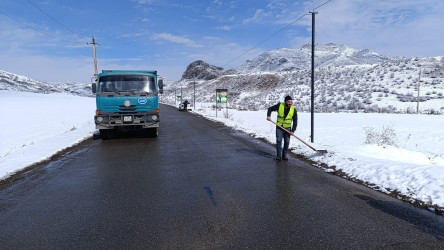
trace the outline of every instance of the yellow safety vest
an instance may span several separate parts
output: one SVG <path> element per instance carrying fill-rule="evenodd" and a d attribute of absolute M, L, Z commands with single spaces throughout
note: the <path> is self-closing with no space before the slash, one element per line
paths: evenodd
<path fill-rule="evenodd" d="M 286 117 L 284 117 L 284 115 L 285 103 L 281 103 L 280 107 L 279 107 L 277 119 L 277 124 L 285 128 L 289 128 L 291 127 L 292 119 L 294 114 L 294 110 L 295 110 L 294 106 L 291 106 L 289 111 Z"/>

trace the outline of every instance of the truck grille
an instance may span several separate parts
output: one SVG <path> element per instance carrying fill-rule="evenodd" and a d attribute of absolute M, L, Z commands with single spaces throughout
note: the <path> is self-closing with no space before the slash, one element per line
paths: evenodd
<path fill-rule="evenodd" d="M 119 110 L 125 112 L 131 112 L 136 110 L 136 105 L 131 105 L 128 107 L 127 107 L 123 105 L 119 105 Z"/>

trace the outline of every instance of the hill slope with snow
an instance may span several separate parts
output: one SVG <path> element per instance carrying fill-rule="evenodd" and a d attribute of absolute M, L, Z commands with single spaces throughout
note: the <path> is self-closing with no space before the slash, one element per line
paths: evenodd
<path fill-rule="evenodd" d="M 15 74 L 0 70 L 0 90 L 9 90 L 25 92 L 42 93 L 46 94 L 53 93 L 69 93 L 74 95 L 85 96 L 93 96 L 91 89 L 91 85 L 86 83 L 46 83 L 37 81 L 27 77 Z"/>
<path fill-rule="evenodd" d="M 419 112 L 424 113 L 444 113 L 444 56 L 425 58 L 413 58 L 391 57 L 384 56 L 368 49 L 358 50 L 342 45 L 328 44 L 316 46 L 315 57 L 315 109 L 320 112 L 336 112 L 340 111 L 367 112 L 416 113 L 417 101 L 419 100 Z M 215 88 L 228 88 L 229 105 L 236 108 L 255 110 L 264 108 L 281 101 L 285 95 L 289 94 L 296 99 L 295 104 L 299 110 L 310 111 L 311 85 L 311 49 L 308 44 L 299 49 L 289 49 L 283 48 L 266 52 L 247 62 L 238 68 L 227 70 L 220 76 L 210 80 L 204 80 L 197 78 L 185 78 L 168 86 L 164 96 L 164 102 L 175 103 L 174 90 L 181 88 L 184 99 L 192 100 L 194 95 L 194 82 L 196 82 L 197 102 L 215 102 Z"/>
<path fill-rule="evenodd" d="M 310 69 L 311 65 L 311 45 L 305 45 L 299 49 L 280 48 L 275 50 L 265 52 L 253 59 L 248 61 L 236 69 L 240 72 L 249 73 L 263 71 L 271 71 L 275 72 L 280 71 L 286 71 Z M 380 55 L 373 51 L 367 49 L 363 50 L 359 50 L 348 47 L 344 45 L 328 44 L 324 45 L 320 44 L 315 47 L 315 63 L 316 67 L 341 66 L 367 64 L 378 64 L 386 62 L 391 58 Z"/>

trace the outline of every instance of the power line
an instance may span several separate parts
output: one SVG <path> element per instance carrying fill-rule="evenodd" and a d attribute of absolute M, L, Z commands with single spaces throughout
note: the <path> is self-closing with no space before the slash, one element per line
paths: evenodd
<path fill-rule="evenodd" d="M 39 30 L 33 27 L 18 20 L 8 15 L 2 11 L 0 9 L 0 13 L 6 16 L 12 20 L 31 29 L 40 33 L 46 36 L 54 38 L 58 39 L 56 38 L 58 37 L 51 35 L 50 35 Z"/>
<path fill-rule="evenodd" d="M 331 1 L 333 0 L 329 0 L 320 5 L 314 8 L 313 11 L 317 9 Z"/>
<path fill-rule="evenodd" d="M 56 19 L 50 15 L 38 6 L 32 1 L 30 0 L 27 1 L 34 6 L 36 8 L 43 13 L 49 18 L 73 34 L 76 35 L 82 36 L 82 35 L 76 32 L 75 32 L 71 29 L 65 25 L 60 22 Z"/>
<path fill-rule="evenodd" d="M 251 48 L 237 57 L 227 63 L 222 66 L 222 68 L 234 61 L 246 54 L 252 50 L 256 48 L 276 35 L 283 30 L 290 26 L 294 23 L 302 18 L 309 14 L 304 14 L 287 25 L 279 30 L 275 32 L 262 41 Z"/>
<path fill-rule="evenodd" d="M 303 18 L 303 17 L 307 15 L 312 15 L 310 14 L 304 14 L 287 25 L 279 30 L 275 32 L 254 46 L 232 60 L 221 66 L 223 68 L 234 61 L 235 61 L 241 57 L 259 46 L 273 37 L 296 22 L 297 21 Z M 333 0 L 329 0 L 314 8 L 313 11 L 332 1 Z"/>
<path fill-rule="evenodd" d="M 25 23 L 18 20 L 19 19 L 14 18 L 11 16 L 7 14 L 0 10 L 0 13 L 4 15 L 14 21 L 35 31 L 46 36 L 62 41 L 63 41 L 67 43 L 76 44 L 83 44 L 83 42 L 75 42 L 68 40 L 63 39 L 53 35 L 51 35 L 33 27 Z"/>
<path fill-rule="evenodd" d="M 33 2 L 30 0 L 28 0 L 29 3 L 33 5 L 33 6 L 39 10 L 52 20 L 64 28 L 72 33 L 73 33 L 72 30 L 67 27 L 54 18 L 44 11 L 38 6 Z"/>

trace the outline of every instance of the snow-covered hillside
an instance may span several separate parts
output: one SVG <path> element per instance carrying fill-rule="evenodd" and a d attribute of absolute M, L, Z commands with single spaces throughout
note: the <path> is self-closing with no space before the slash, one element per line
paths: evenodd
<path fill-rule="evenodd" d="M 315 109 L 320 112 L 333 112 L 342 111 L 365 112 L 416 113 L 417 102 L 419 99 L 419 112 L 424 113 L 444 113 L 444 56 L 440 56 L 428 58 L 392 58 L 380 55 L 370 49 L 358 50 L 342 45 L 329 44 L 316 46 L 315 95 Z M 183 79 L 168 86 L 163 99 L 170 103 L 174 103 L 177 90 L 181 89 L 184 99 L 193 100 L 195 83 L 197 102 L 215 102 L 215 88 L 228 88 L 229 105 L 236 108 L 254 110 L 261 109 L 281 101 L 285 95 L 289 94 L 296 98 L 295 104 L 300 111 L 310 111 L 311 85 L 310 46 L 307 45 L 299 49 L 287 49 L 283 48 L 266 52 L 235 69 L 228 70 L 219 77 L 211 80 L 189 79 Z"/>
<path fill-rule="evenodd" d="M 0 90 L 11 90 L 29 92 L 50 94 L 48 93 L 70 93 L 74 95 L 85 96 L 93 96 L 91 89 L 91 84 L 85 83 L 45 83 L 34 80 L 25 76 L 15 74 L 0 70 Z"/>
<path fill-rule="evenodd" d="M 248 61 L 236 69 L 240 72 L 251 73 L 249 72 L 270 71 L 274 72 L 279 71 L 288 71 L 310 69 L 311 65 L 311 45 L 305 45 L 299 49 L 280 48 L 275 50 L 265 52 L 253 59 Z M 368 49 L 362 50 L 353 49 L 344 45 L 328 44 L 325 45 L 321 44 L 315 47 L 315 67 L 341 66 L 367 64 L 378 64 L 391 60 L 388 57 L 379 55 L 375 52 Z"/>

